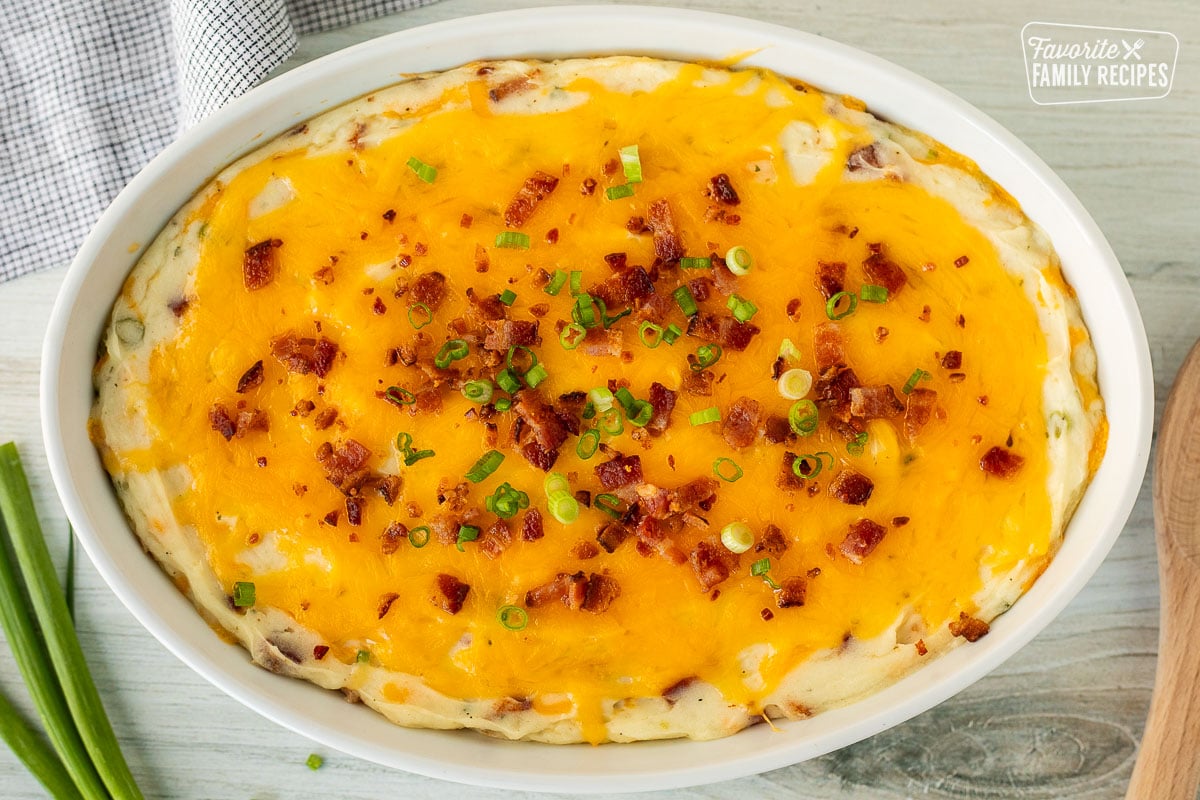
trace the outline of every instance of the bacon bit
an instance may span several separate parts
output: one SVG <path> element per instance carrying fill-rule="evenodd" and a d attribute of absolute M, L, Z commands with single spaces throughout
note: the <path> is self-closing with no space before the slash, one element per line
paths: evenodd
<path fill-rule="evenodd" d="M 872 168 L 878 169 L 883 166 L 875 143 L 870 144 L 859 148 L 852 152 L 847 160 L 847 170 L 850 172 L 857 172 L 865 169 Z"/>
<path fill-rule="evenodd" d="M 557 451 L 567 439 L 570 429 L 560 413 L 553 407 L 544 402 L 535 390 L 527 389 L 518 392 L 514 398 L 513 410 L 528 428 L 535 438 L 537 444 L 548 451 Z"/>
<path fill-rule="evenodd" d="M 230 416 L 224 405 L 218 403 L 213 405 L 209 413 L 209 418 L 210 426 L 228 441 L 232 439 L 237 430 L 234 420 Z"/>
<path fill-rule="evenodd" d="M 768 524 L 765 529 L 760 541 L 755 545 L 755 552 L 760 553 L 765 552 L 768 556 L 775 557 L 779 557 L 787 550 L 788 546 L 787 540 L 782 531 L 779 527 L 773 524 Z"/>
<path fill-rule="evenodd" d="M 382 214 L 383 219 L 390 223 L 393 222 L 396 216 L 396 213 L 394 209 L 389 209 Z"/>
<path fill-rule="evenodd" d="M 627 268 L 627 254 L 623 252 L 614 252 L 605 255 L 604 260 L 611 269 L 618 272 Z"/>
<path fill-rule="evenodd" d="M 591 507 L 591 492 L 587 490 L 577 490 L 573 495 L 576 500 L 582 505 L 589 508 Z"/>
<path fill-rule="evenodd" d="M 598 182 L 593 178 L 589 177 L 582 182 L 580 189 L 580 193 L 585 196 L 591 196 L 594 192 Z"/>
<path fill-rule="evenodd" d="M 653 235 L 655 252 L 656 256 L 668 264 L 678 261 L 684 254 L 683 247 L 676 229 L 670 205 L 666 199 L 658 199 L 649 204 L 648 211 L 648 224 Z"/>
<path fill-rule="evenodd" d="M 261 468 L 267 466 L 267 461 L 266 457 L 261 456 L 256 458 L 256 464 Z"/>
<path fill-rule="evenodd" d="M 618 521 L 609 521 L 600 526 L 597 532 L 596 540 L 607 553 L 613 553 L 632 533 L 628 527 Z"/>
<path fill-rule="evenodd" d="M 889 299 L 898 294 L 907 285 L 907 278 L 903 269 L 886 257 L 881 249 L 877 252 L 873 252 L 863 263 L 864 274 L 870 282 L 884 286 L 888 291 Z"/>
<path fill-rule="evenodd" d="M 265 432 L 269 430 L 269 419 L 265 411 L 258 409 L 244 410 L 238 413 L 236 424 L 236 436 L 240 438 L 244 437 L 248 432 L 257 431 Z"/>
<path fill-rule="evenodd" d="M 1005 479 L 1010 478 L 1020 470 L 1024 462 L 1024 458 L 1003 447 L 995 446 L 986 452 L 980 461 L 980 468 L 986 473 Z"/>
<path fill-rule="evenodd" d="M 805 479 L 795 474 L 794 467 L 794 463 L 798 457 L 796 454 L 789 451 L 785 451 L 779 476 L 776 483 L 779 488 L 789 492 L 795 491 L 803 488 L 805 484 Z"/>
<path fill-rule="evenodd" d="M 838 293 L 844 290 L 844 285 L 847 265 L 843 262 L 829 262 L 819 261 L 816 276 L 816 284 L 824 298 L 828 300 Z"/>
<path fill-rule="evenodd" d="M 897 416 L 905 410 L 903 405 L 889 384 L 850 388 L 849 392 L 850 406 L 850 412 L 852 416 L 868 419 L 889 418 Z"/>
<path fill-rule="evenodd" d="M 948 380 L 952 383 L 963 383 L 966 379 L 966 373 L 960 372 L 953 372 L 948 375 Z"/>
<path fill-rule="evenodd" d="M 727 174 L 720 173 L 710 179 L 704 195 L 724 205 L 736 206 L 740 203 L 740 199 Z"/>
<path fill-rule="evenodd" d="M 754 442 L 762 415 L 760 402 L 750 397 L 739 397 L 729 408 L 722 422 L 722 435 L 727 444 L 738 449 L 748 446 Z"/>
<path fill-rule="evenodd" d="M 581 609 L 591 613 L 604 613 L 620 595 L 620 587 L 616 580 L 607 576 L 593 573 L 589 575 L 585 589 L 585 594 Z"/>
<path fill-rule="evenodd" d="M 604 488 L 610 490 L 634 483 L 641 483 L 644 479 L 639 455 L 624 457 L 619 456 L 611 460 L 597 465 L 594 469 L 595 474 Z"/>
<path fill-rule="evenodd" d="M 908 395 L 908 404 L 904 421 L 905 434 L 910 441 L 914 439 L 930 419 L 936 406 L 937 392 L 933 390 L 921 388 L 916 388 Z"/>
<path fill-rule="evenodd" d="M 553 245 L 557 243 L 559 238 L 559 232 L 557 228 L 553 228 L 548 230 L 545 237 L 545 241 L 549 244 Z"/>
<path fill-rule="evenodd" d="M 842 422 L 848 422 L 850 415 L 850 392 L 861 385 L 853 370 L 845 367 L 835 366 L 822 372 L 815 385 L 818 406 L 823 406 L 830 409 Z M 853 438 L 855 434 L 850 434 L 849 438 Z M 843 436 L 848 432 L 842 430 Z"/>
<path fill-rule="evenodd" d="M 381 596 L 377 609 L 377 619 L 381 619 L 386 616 L 395 600 L 399 597 L 399 593 L 387 593 Z"/>
<path fill-rule="evenodd" d="M 689 555 L 689 560 L 702 588 L 706 592 L 727 579 L 737 564 L 738 557 L 725 548 L 715 539 L 700 540 Z"/>
<path fill-rule="evenodd" d="M 489 320 L 485 323 L 488 330 L 483 344 L 483 349 L 500 352 L 507 352 L 509 348 L 517 345 L 532 346 L 540 343 L 541 339 L 538 332 L 539 325 L 538 321 L 514 320 Z"/>
<path fill-rule="evenodd" d="M 919 638 L 915 644 L 916 651 L 919 656 L 924 656 L 928 653 L 928 649 L 923 640 Z"/>
<path fill-rule="evenodd" d="M 616 357 L 621 355 L 624 336 L 622 331 L 613 329 L 605 330 L 597 327 L 587 331 L 583 341 L 583 351 L 585 355 L 600 357 Z"/>
<path fill-rule="evenodd" d="M 477 244 L 475 248 L 474 263 L 476 273 L 486 273 L 490 266 L 490 260 L 486 248 Z"/>
<path fill-rule="evenodd" d="M 272 355 L 290 372 L 301 374 L 315 373 L 320 379 L 326 377 L 331 369 L 338 351 L 338 345 L 325 337 L 320 338 L 302 337 L 289 333 L 272 341 L 271 346 Z"/>
<path fill-rule="evenodd" d="M 473 217 L 469 214 L 464 213 L 460 219 L 460 227 L 465 229 L 469 229 L 473 222 Z"/>
<path fill-rule="evenodd" d="M 765 621 L 771 621 L 774 617 L 774 613 L 768 608 L 764 608 L 760 612 L 761 618 Z"/>
<path fill-rule="evenodd" d="M 244 394 L 250 390 L 256 388 L 262 384 L 264 377 L 263 360 L 258 360 L 240 378 L 237 385 L 236 392 L 240 394 Z"/>
<path fill-rule="evenodd" d="M 684 678 L 671 685 L 662 692 L 662 696 L 669 706 L 673 707 L 696 682 L 698 678 L 693 676 Z"/>
<path fill-rule="evenodd" d="M 470 586 L 452 575 L 441 573 L 435 578 L 435 585 L 439 595 L 433 598 L 434 605 L 438 606 L 451 615 L 457 614 L 462 608 L 465 600 L 470 590 Z"/>
<path fill-rule="evenodd" d="M 329 482 L 344 492 L 361 484 L 366 475 L 364 467 L 371 453 L 365 446 L 353 439 L 347 439 L 335 448 L 331 443 L 325 442 L 317 450 L 316 457 L 319 463 L 325 468 Z"/>
<path fill-rule="evenodd" d="M 536 87 L 529 75 L 522 75 L 507 80 L 492 87 L 488 93 L 489 99 L 493 102 L 498 102 L 509 96 L 527 91 Z"/>
<path fill-rule="evenodd" d="M 871 554 L 885 536 L 887 529 L 869 519 L 860 519 L 850 524 L 848 534 L 841 544 L 840 551 L 848 560 L 855 564 L 861 564 L 865 558 Z"/>
<path fill-rule="evenodd" d="M 385 555 L 395 554 L 403 540 L 407 538 L 409 532 L 407 527 L 398 521 L 392 521 L 387 527 L 381 535 L 380 544 L 381 553 Z"/>
<path fill-rule="evenodd" d="M 801 307 L 801 300 L 798 298 L 793 298 L 788 301 L 785 311 L 787 315 L 792 321 L 796 321 L 798 313 Z"/>
<path fill-rule="evenodd" d="M 702 396 L 706 397 L 712 395 L 712 386 L 715 379 L 713 374 L 707 370 L 699 372 L 690 372 L 684 376 L 681 382 L 681 389 L 684 393 L 695 396 Z"/>
<path fill-rule="evenodd" d="M 356 497 L 347 497 L 345 501 L 347 521 L 350 525 L 356 527 L 361 525 L 362 519 L 364 501 L 360 498 Z"/>
<path fill-rule="evenodd" d="M 960 314 L 956 316 L 956 325 L 961 328 L 965 328 L 966 321 L 964 315 Z"/>
<path fill-rule="evenodd" d="M 529 311 L 531 315 L 540 319 L 544 317 L 549 313 L 550 307 L 548 303 L 540 303 L 530 307 Z"/>
<path fill-rule="evenodd" d="M 627 231 L 636 234 L 650 233 L 652 229 L 647 225 L 644 217 L 640 216 L 631 216 L 627 221 L 625 225 Z"/>
<path fill-rule="evenodd" d="M 440 412 L 442 407 L 442 400 L 441 389 L 433 387 L 419 391 L 415 395 L 411 413 L 436 414 Z"/>
<path fill-rule="evenodd" d="M 724 348 L 736 351 L 744 351 L 761 329 L 751 323 L 742 323 L 730 316 L 717 316 L 710 314 L 700 314 L 691 318 L 687 331 L 688 335 L 705 339 L 720 345 Z"/>
<path fill-rule="evenodd" d="M 928 305 L 924 305 L 921 313 L 918 317 L 919 320 L 923 322 L 929 322 L 931 318 L 931 307 Z"/>
<path fill-rule="evenodd" d="M 941 365 L 944 369 L 953 370 L 957 370 L 961 368 L 962 364 L 962 355 L 961 351 L 951 350 L 944 355 L 941 360 Z"/>
<path fill-rule="evenodd" d="M 539 203 L 556 189 L 560 179 L 539 170 L 534 172 L 524 183 L 510 202 L 505 212 L 505 223 L 510 228 L 520 228 L 529 220 Z"/>
<path fill-rule="evenodd" d="M 314 428 L 317 430 L 325 430 L 332 426 L 338 415 L 338 410 L 333 407 L 327 407 L 317 414 L 314 420 Z"/>
<path fill-rule="evenodd" d="M 969 263 L 969 257 L 965 255 L 958 257 L 954 262 L 955 268 L 961 268 Z"/>
<path fill-rule="evenodd" d="M 881 326 L 876 328 L 874 336 L 876 343 L 881 343 L 889 336 L 890 332 L 888 328 Z"/>
<path fill-rule="evenodd" d="M 478 540 L 477 547 L 490 559 L 497 559 L 512 542 L 512 535 L 508 523 L 501 519 L 497 519 L 483 534 Z"/>
<path fill-rule="evenodd" d="M 662 384 L 658 382 L 652 382 L 649 388 L 648 399 L 654 410 L 650 420 L 645 427 L 652 435 L 659 435 L 665 431 L 669 424 L 671 414 L 676 404 L 677 396 L 676 392 L 668 389 Z"/>
<path fill-rule="evenodd" d="M 269 239 L 258 243 L 245 250 L 243 261 L 243 275 L 244 287 L 249 291 L 255 291 L 264 287 L 271 283 L 274 278 L 278 268 L 278 261 L 276 250 L 283 245 L 280 239 Z"/>
<path fill-rule="evenodd" d="M 963 638 L 972 644 L 989 633 L 990 627 L 988 623 L 968 615 L 964 612 L 960 612 L 958 621 L 949 622 L 949 629 L 953 636 Z"/>
<path fill-rule="evenodd" d="M 616 306 L 630 304 L 654 294 L 654 285 L 645 269 L 640 266 L 634 266 L 611 276 L 601 283 L 591 288 L 589 293 L 603 300 L 609 309 L 615 309 Z"/>
<path fill-rule="evenodd" d="M 688 287 L 697 302 L 703 302 L 707 300 L 715 287 L 713 281 L 706 277 L 699 277 L 688 282 Z"/>
<path fill-rule="evenodd" d="M 525 597 L 525 605 L 529 608 L 535 608 L 547 605 L 557 600 L 572 610 L 577 610 L 582 607 L 585 599 L 587 586 L 587 579 L 582 571 L 573 574 L 559 573 L 553 580 L 529 590 Z"/>
<path fill-rule="evenodd" d="M 323 518 L 324 523 L 332 527 L 337 527 L 340 516 L 340 509 L 334 509 L 327 513 Z"/>
<path fill-rule="evenodd" d="M 535 508 L 530 508 L 525 512 L 522 523 L 522 540 L 531 542 L 543 538 L 544 534 L 543 520 L 539 510 Z"/>
<path fill-rule="evenodd" d="M 781 609 L 803 606 L 806 600 L 807 588 L 807 580 L 800 576 L 787 577 L 780 582 L 780 588 L 774 591 L 777 605 Z"/>
<path fill-rule="evenodd" d="M 400 476 L 396 475 L 383 475 L 372 478 L 372 483 L 377 492 L 389 507 L 393 505 L 398 498 L 402 482 Z"/>
<path fill-rule="evenodd" d="M 173 301 L 168 304 L 168 307 L 176 318 L 182 317 L 189 307 L 190 301 L 185 297 Z"/>
<path fill-rule="evenodd" d="M 380 315 L 386 314 L 387 308 L 380 297 L 376 296 L 372 307 L 373 314 Z"/>
<path fill-rule="evenodd" d="M 571 556 L 580 560 L 589 560 L 595 557 L 599 554 L 599 548 L 592 542 L 584 540 L 575 544 L 570 551 Z"/>
<path fill-rule="evenodd" d="M 548 450 L 536 442 L 529 442 L 523 446 L 521 451 L 523 456 L 534 466 L 547 473 L 553 466 L 558 456 L 558 450 Z"/>
<path fill-rule="evenodd" d="M 412 282 L 410 289 L 414 300 L 428 306 L 431 311 L 437 309 L 443 302 L 446 292 L 446 278 L 441 272 L 433 271 L 416 276 Z"/>
<path fill-rule="evenodd" d="M 791 431 L 789 422 L 785 416 L 770 416 L 765 420 L 763 434 L 766 441 L 772 444 L 777 444 L 794 440 L 796 437 L 795 433 Z"/>
<path fill-rule="evenodd" d="M 868 477 L 849 469 L 843 469 L 830 483 L 828 489 L 832 495 L 842 502 L 851 505 L 865 505 L 873 492 L 874 484 Z"/>
<path fill-rule="evenodd" d="M 847 361 L 842 337 L 839 326 L 833 322 L 825 322 L 817 326 L 814 330 L 814 354 L 819 372 L 823 373 L 831 368 L 845 365 Z"/>

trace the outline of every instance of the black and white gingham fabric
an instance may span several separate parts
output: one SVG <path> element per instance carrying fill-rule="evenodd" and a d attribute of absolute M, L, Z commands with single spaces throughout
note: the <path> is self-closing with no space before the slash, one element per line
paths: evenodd
<path fill-rule="evenodd" d="M 179 132 L 254 85 L 294 51 L 298 36 L 433 2 L 429 0 L 4 0 L 0 5 L 0 281 L 67 262 L 99 215 L 124 184 Z"/>

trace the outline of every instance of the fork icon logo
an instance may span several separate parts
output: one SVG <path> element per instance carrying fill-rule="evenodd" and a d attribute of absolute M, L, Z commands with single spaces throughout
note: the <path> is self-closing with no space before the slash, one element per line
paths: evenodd
<path fill-rule="evenodd" d="M 1123 59 L 1127 61 L 1132 57 L 1141 62 L 1142 58 L 1140 51 L 1145 44 L 1145 39 L 1138 38 L 1132 45 L 1124 39 L 1120 40 L 1125 50 Z"/>

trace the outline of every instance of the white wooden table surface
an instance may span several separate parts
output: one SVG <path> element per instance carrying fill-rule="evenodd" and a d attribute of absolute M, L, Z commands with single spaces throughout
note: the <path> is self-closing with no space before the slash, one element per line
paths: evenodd
<path fill-rule="evenodd" d="M 992 115 L 1040 154 L 1067 181 L 1107 234 L 1133 287 L 1150 335 L 1159 412 L 1174 373 L 1200 330 L 1200 71 L 1200 15 L 1191 0 L 1083 0 L 971 4 L 928 0 L 804 3 L 794 0 L 684 0 L 674 5 L 734 13 L 821 34 L 884 57 L 938 82 Z M 751 779 L 661 794 L 662 799 L 743 797 L 870 798 L 1118 798 L 1123 794 L 1147 709 L 1154 671 L 1158 601 L 1149 479 L 1127 527 L 1098 574 L 1055 623 L 993 674 L 946 703 L 890 731 L 828 756 Z M 172 656 L 135 621 L 83 558 L 78 570 L 78 623 L 84 648 L 123 747 L 147 796 L 176 798 L 497 798 L 506 793 L 459 786 L 384 768 L 321 748 L 261 718 L 215 689 Z M 1028 96 L 1019 40 L 1020 28 L 1032 20 L 1172 31 L 1181 42 L 1173 91 L 1165 100 L 1036 107 Z M 63 557 L 67 527 L 49 481 L 40 441 L 37 401 L 39 353 L 47 317 L 64 272 L 62 265 L 0 286 L 0 441 L 14 439 L 21 445 L 55 554 Z M 380 34 L 439 20 L 533 3 L 496 0 L 445 0 L 433 6 L 303 40 L 290 66 Z M 0 798 L 42 798 L 42 791 L 9 752 L 0 748 Z M 7 649 L 0 649 L 0 690 L 30 708 Z M 318 773 L 305 768 L 305 758 L 315 750 L 327 759 Z"/>

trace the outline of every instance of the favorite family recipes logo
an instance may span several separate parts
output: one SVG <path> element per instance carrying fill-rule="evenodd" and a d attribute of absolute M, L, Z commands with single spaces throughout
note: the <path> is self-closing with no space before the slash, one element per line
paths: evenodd
<path fill-rule="evenodd" d="M 1035 22 L 1030 22 L 1022 28 L 1021 37 L 1030 96 L 1035 104 L 1048 105 L 1162 98 L 1170 92 L 1179 46 L 1177 38 L 1170 32 Z"/>

